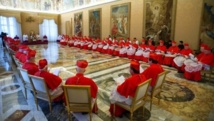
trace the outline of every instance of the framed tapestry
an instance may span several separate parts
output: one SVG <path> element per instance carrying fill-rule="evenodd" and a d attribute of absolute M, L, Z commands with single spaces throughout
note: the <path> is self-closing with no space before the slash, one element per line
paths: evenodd
<path fill-rule="evenodd" d="M 83 17 L 83 13 L 82 12 L 80 13 L 75 13 L 74 16 L 74 33 L 75 35 L 80 37 L 83 36 L 83 19 L 82 21 Z"/>
<path fill-rule="evenodd" d="M 129 37 L 130 27 L 130 3 L 124 3 L 126 4 L 121 4 L 112 6 L 111 9 L 111 18 L 110 23 L 111 21 L 110 26 L 111 26 L 110 30 L 111 30 L 110 32 L 112 37 L 122 37 L 126 38 Z"/>
<path fill-rule="evenodd" d="M 144 17 L 145 17 L 144 22 L 145 20 L 145 28 L 144 30 L 146 39 L 148 39 L 150 38 L 157 43 L 160 41 L 158 40 L 162 40 L 165 42 L 169 42 L 173 37 L 174 39 L 174 30 L 175 12 L 177 0 L 145 0 L 145 6 L 144 8 L 146 9 L 145 12 L 146 13 Z"/>
<path fill-rule="evenodd" d="M 214 50 L 214 30 L 213 32 L 214 28 L 214 4 L 213 0 L 204 0 L 203 7 L 204 11 L 203 9 L 201 24 L 200 35 L 200 39 L 201 43 L 203 43 L 209 45 L 212 49 L 213 52 Z"/>
<path fill-rule="evenodd" d="M 101 26 L 101 9 L 97 9 L 93 10 L 90 10 L 89 13 L 89 36 L 92 37 L 97 38 L 95 37 L 101 38 L 101 29 L 102 31 Z"/>

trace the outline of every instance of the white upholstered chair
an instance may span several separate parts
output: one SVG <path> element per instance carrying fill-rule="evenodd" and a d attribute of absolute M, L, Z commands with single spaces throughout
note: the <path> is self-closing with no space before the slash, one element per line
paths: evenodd
<path fill-rule="evenodd" d="M 36 105 L 37 105 L 37 111 L 38 109 L 38 102 L 37 98 L 41 99 L 42 100 L 48 101 L 49 105 L 50 112 L 52 111 L 52 107 L 51 104 L 53 101 L 55 99 L 62 95 L 62 93 L 59 93 L 55 95 L 51 95 L 50 92 L 50 91 L 47 86 L 45 81 L 44 78 L 36 76 L 30 75 L 29 74 L 30 79 L 31 79 L 35 89 L 34 93 Z"/>
<path fill-rule="evenodd" d="M 29 77 L 27 70 L 23 69 L 19 67 L 17 69 L 19 70 L 22 80 L 24 87 L 26 99 L 27 99 L 27 89 L 32 90 L 30 91 L 34 91 L 34 87 L 32 82 Z"/>

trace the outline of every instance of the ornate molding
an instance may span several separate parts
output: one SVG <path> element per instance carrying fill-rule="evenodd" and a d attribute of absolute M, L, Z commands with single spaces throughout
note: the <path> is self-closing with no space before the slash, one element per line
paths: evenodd
<path fill-rule="evenodd" d="M 30 15 L 27 19 L 26 17 L 26 22 L 34 22 L 36 20 L 32 17 Z"/>

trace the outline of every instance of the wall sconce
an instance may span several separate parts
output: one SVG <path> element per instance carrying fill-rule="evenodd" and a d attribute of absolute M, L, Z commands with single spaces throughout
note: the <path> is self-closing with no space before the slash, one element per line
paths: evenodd
<path fill-rule="evenodd" d="M 34 22 L 36 20 L 32 17 L 30 15 L 27 19 L 26 17 L 26 22 Z"/>

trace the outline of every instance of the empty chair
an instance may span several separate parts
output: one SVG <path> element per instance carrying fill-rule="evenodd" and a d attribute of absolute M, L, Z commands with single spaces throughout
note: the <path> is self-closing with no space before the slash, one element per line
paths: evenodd
<path fill-rule="evenodd" d="M 50 112 L 52 111 L 52 107 L 51 104 L 53 101 L 55 99 L 62 95 L 62 93 L 60 93 L 53 95 L 50 94 L 50 90 L 48 88 L 44 79 L 44 78 L 36 76 L 30 75 L 29 74 L 30 79 L 31 79 L 35 89 L 34 93 L 36 105 L 37 105 L 37 111 L 38 109 L 38 102 L 37 98 L 41 99 L 42 100 L 48 101 L 49 105 Z"/>
<path fill-rule="evenodd" d="M 145 81 L 138 85 L 137 89 L 136 90 L 134 98 L 133 96 L 132 104 L 130 105 L 127 104 L 122 102 L 115 102 L 114 107 L 114 115 L 115 113 L 115 105 L 119 106 L 129 111 L 130 111 L 130 121 L 132 121 L 133 113 L 136 110 L 143 106 L 144 106 L 144 105 L 146 101 L 145 99 L 147 94 L 148 88 L 150 84 L 151 79 L 149 79 Z"/>
<path fill-rule="evenodd" d="M 161 92 L 163 83 L 164 83 L 166 75 L 167 73 L 168 75 L 169 71 L 165 71 L 159 74 L 158 75 L 157 80 L 155 85 L 152 89 L 151 92 L 148 92 L 148 98 L 150 101 L 150 112 L 152 108 L 153 97 L 157 95 Z M 158 99 L 158 105 L 160 103 L 160 99 Z"/>
<path fill-rule="evenodd" d="M 96 102 L 96 99 L 93 100 L 91 97 L 90 86 L 71 85 L 63 85 L 65 95 L 66 99 L 66 103 L 67 105 L 66 107 L 68 112 L 69 120 L 70 118 L 70 113 L 73 112 L 89 112 L 90 116 L 90 121 L 92 120 L 92 111 L 93 107 Z"/>

